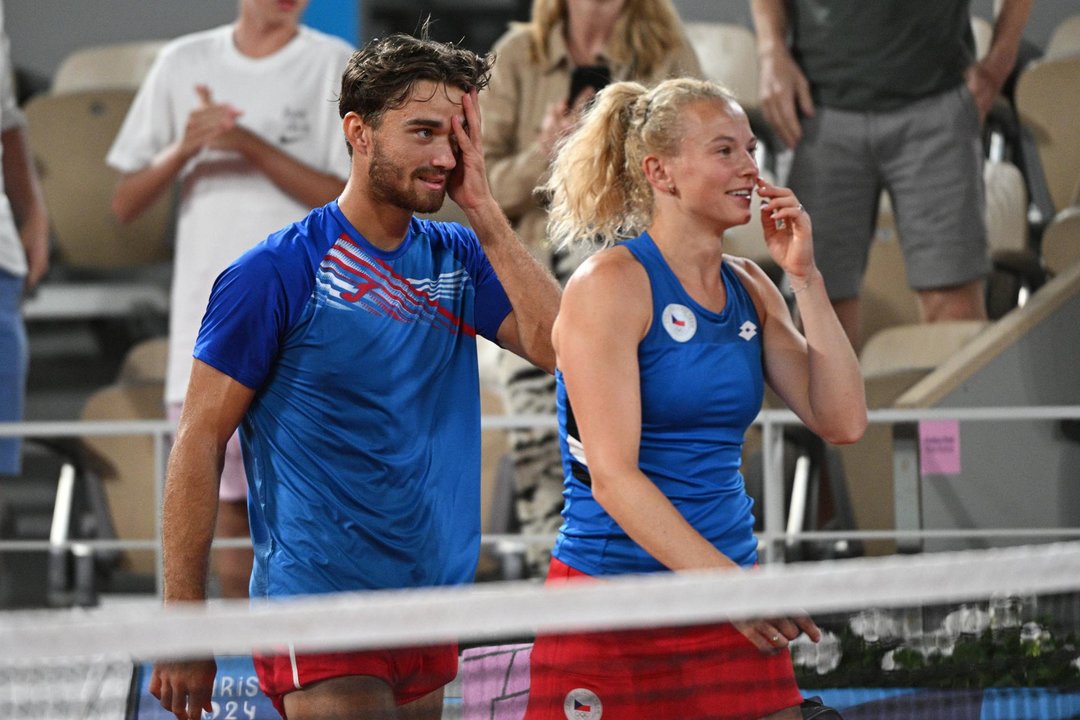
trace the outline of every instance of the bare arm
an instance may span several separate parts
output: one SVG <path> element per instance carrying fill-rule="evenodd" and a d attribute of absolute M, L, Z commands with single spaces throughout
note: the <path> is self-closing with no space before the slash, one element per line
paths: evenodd
<path fill-rule="evenodd" d="M 210 366 L 195 359 L 173 450 L 170 455 L 163 508 L 163 528 L 165 604 L 205 601 L 208 572 L 208 562 L 218 503 L 218 490 L 226 445 L 250 403 L 255 392 Z M 211 710 L 210 698 L 216 667 L 212 659 L 155 663 L 150 689 L 164 707 L 183 720 L 200 718 L 200 709 Z"/>
<path fill-rule="evenodd" d="M 217 503 L 217 494 L 226 445 L 250 404 L 254 391 L 205 363 L 195 359 L 173 449 L 170 455 L 163 509 L 163 537 L 165 557 L 165 603 L 205 600 L 208 555 L 213 532 Z"/>
<path fill-rule="evenodd" d="M 202 84 L 194 89 L 200 99 L 200 105 L 189 114 L 182 136 L 161 151 L 146 167 L 134 172 L 122 175 L 113 193 L 112 204 L 113 215 L 122 223 L 126 223 L 138 217 L 169 189 L 186 164 L 205 147 L 236 127 L 236 121 L 241 113 L 230 105 L 213 103 L 209 89 Z"/>
<path fill-rule="evenodd" d="M 239 153 L 280 189 L 303 205 L 314 208 L 322 205 L 339 196 L 345 187 L 345 181 L 334 174 L 320 171 L 294 157 L 245 128 L 237 126 L 212 143 L 212 147 L 233 150 Z"/>
<path fill-rule="evenodd" d="M 981 116 L 986 115 L 1005 82 L 1014 69 L 1024 29 L 1031 11 L 1032 0 L 1004 0 L 995 20 L 991 45 L 985 57 L 969 67 L 965 74 L 965 79 L 969 89 L 976 100 Z"/>
<path fill-rule="evenodd" d="M 449 185 L 450 196 L 464 211 L 509 298 L 513 309 L 498 331 L 498 340 L 506 347 L 549 372 L 553 372 L 555 361 L 551 340 L 551 329 L 559 307 L 560 289 L 551 274 L 538 263 L 519 240 L 490 192 L 487 180 L 482 149 L 481 123 L 475 90 L 462 97 L 467 130 L 454 118 L 454 133 L 460 148 L 460 160 L 452 175 Z"/>
<path fill-rule="evenodd" d="M 831 443 L 851 443 L 861 438 L 867 423 L 864 383 L 856 356 L 827 296 L 823 280 L 813 261 L 811 221 L 790 190 L 759 182 L 758 192 L 769 204 L 763 207 L 761 220 L 771 255 L 789 276 L 802 320 L 804 334 L 799 333 L 779 292 L 761 269 L 749 262 L 742 266 L 749 276 L 764 311 L 764 348 L 766 376 L 770 384 L 812 431 Z M 776 228 L 779 219 L 784 220 L 784 227 Z"/>
<path fill-rule="evenodd" d="M 793 58 L 787 45 L 788 20 L 785 0 L 752 0 L 751 7 L 760 63 L 760 98 L 763 113 L 768 123 L 787 146 L 794 148 L 801 139 L 802 133 L 799 112 L 811 117 L 815 114 L 809 82 Z"/>
<path fill-rule="evenodd" d="M 27 260 L 26 290 L 34 288 L 48 270 L 49 263 L 48 252 L 49 223 L 43 195 L 24 130 L 20 127 L 13 127 L 2 133 L 4 188 L 9 200 Z"/>
<path fill-rule="evenodd" d="M 345 181 L 330 173 L 324 173 L 300 161 L 236 123 L 242 112 L 229 105 L 214 102 L 208 88 L 200 85 L 195 89 L 200 98 L 200 106 L 190 114 L 182 137 L 166 148 L 145 168 L 122 176 L 115 188 L 112 203 L 113 214 L 122 222 L 129 222 L 145 211 L 170 187 L 189 160 L 206 147 L 233 151 L 240 154 L 284 192 L 303 204 L 312 207 L 322 205 L 341 193 Z"/>
<path fill-rule="evenodd" d="M 111 204 L 112 213 L 120 223 L 127 223 L 136 219 L 164 194 L 171 186 L 190 156 L 185 154 L 181 142 L 177 141 L 158 154 L 149 165 L 138 171 L 121 175 L 114 189 Z"/>
<path fill-rule="evenodd" d="M 638 455 L 641 433 L 640 371 L 637 358 L 638 346 L 652 321 L 651 293 L 645 270 L 624 250 L 616 248 L 590 258 L 568 283 L 554 332 L 559 366 L 566 382 L 592 482 L 592 495 L 630 537 L 660 563 L 673 570 L 700 569 L 739 570 L 739 566 L 698 532 L 639 467 Z M 783 646 L 803 632 L 816 641 L 821 637 L 817 627 L 809 617 L 802 616 L 741 621 L 734 624 L 758 648 L 767 652 Z"/>

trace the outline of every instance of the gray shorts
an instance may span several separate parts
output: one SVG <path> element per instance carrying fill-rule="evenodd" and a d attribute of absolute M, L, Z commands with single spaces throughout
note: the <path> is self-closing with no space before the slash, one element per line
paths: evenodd
<path fill-rule="evenodd" d="M 812 217 L 816 260 L 833 301 L 858 296 L 875 227 L 881 190 L 889 191 L 905 262 L 908 284 L 915 290 L 939 289 L 965 284 L 985 276 L 990 268 L 987 247 L 981 132 L 976 106 L 967 88 L 963 86 L 921 100 L 897 111 L 864 113 L 818 107 L 815 117 L 803 119 L 803 139 L 794 154 L 788 183 Z"/>

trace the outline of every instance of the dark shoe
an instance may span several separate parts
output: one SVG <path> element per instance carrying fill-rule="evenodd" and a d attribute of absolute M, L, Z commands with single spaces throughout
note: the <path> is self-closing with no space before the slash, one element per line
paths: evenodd
<path fill-rule="evenodd" d="M 803 720 L 843 720 L 842 715 L 835 709 L 822 704 L 819 697 L 813 697 L 804 700 L 800 706 Z"/>

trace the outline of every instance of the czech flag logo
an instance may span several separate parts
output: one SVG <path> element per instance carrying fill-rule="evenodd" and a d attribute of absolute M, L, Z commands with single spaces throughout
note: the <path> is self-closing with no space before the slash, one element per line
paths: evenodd
<path fill-rule="evenodd" d="M 596 692 L 583 688 L 577 688 L 570 691 L 564 699 L 564 712 L 567 720 L 601 720 L 603 709 L 601 701 Z"/>
<path fill-rule="evenodd" d="M 676 303 L 671 303 L 664 308 L 662 316 L 662 325 L 672 339 L 681 343 L 687 342 L 696 334 L 697 322 L 694 312 L 687 306 Z"/>

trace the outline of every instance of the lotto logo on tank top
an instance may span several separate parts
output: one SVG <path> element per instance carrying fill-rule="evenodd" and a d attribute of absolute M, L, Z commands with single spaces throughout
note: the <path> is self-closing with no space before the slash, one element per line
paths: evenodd
<path fill-rule="evenodd" d="M 582 688 L 577 688 L 569 692 L 564 701 L 564 712 L 567 720 L 599 720 L 602 716 L 602 704 L 600 698 L 592 691 Z"/>
<path fill-rule="evenodd" d="M 696 317 L 691 309 L 681 304 L 673 303 L 666 306 L 663 311 L 662 320 L 663 327 L 674 340 L 681 343 L 689 341 L 695 335 L 697 328 L 697 321 Z"/>

